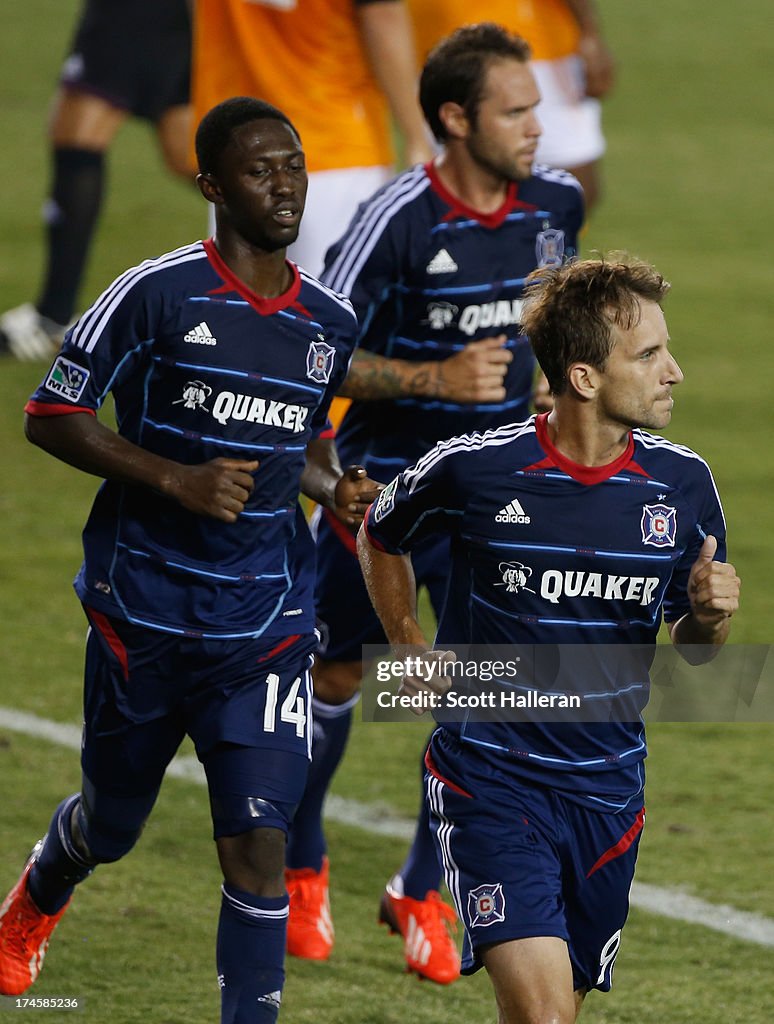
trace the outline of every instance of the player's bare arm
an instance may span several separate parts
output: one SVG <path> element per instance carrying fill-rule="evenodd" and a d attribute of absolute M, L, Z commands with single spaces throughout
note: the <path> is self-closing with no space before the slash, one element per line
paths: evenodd
<path fill-rule="evenodd" d="M 342 471 L 334 441 L 328 438 L 318 438 L 307 444 L 307 462 L 301 478 L 301 489 L 305 495 L 331 511 L 341 521 L 351 527 L 357 527 L 362 521 L 367 509 L 383 488 L 382 484 L 369 479 L 363 466 L 353 465 Z"/>
<path fill-rule="evenodd" d="M 418 396 L 467 403 L 501 402 L 506 398 L 504 379 L 513 356 L 505 346 L 507 339 L 504 334 L 471 342 L 459 352 L 445 360 L 420 362 L 392 359 L 359 349 L 355 353 L 345 383 L 339 391 L 340 395 L 362 401 L 370 401 Z"/>
<path fill-rule="evenodd" d="M 358 555 L 369 595 L 389 641 L 394 647 L 409 648 L 426 662 L 436 662 L 440 666 L 445 662 L 455 660 L 452 652 L 429 650 L 429 646 L 417 618 L 416 584 L 410 556 L 389 554 L 380 550 L 370 543 L 362 526 L 357 537 Z M 411 696 L 426 690 L 443 695 L 450 688 L 451 682 L 440 672 L 421 677 L 403 675 L 398 694 Z M 411 709 L 420 716 L 426 707 Z"/>
<path fill-rule="evenodd" d="M 711 659 L 729 637 L 731 616 L 738 610 L 741 583 L 732 564 L 713 560 L 717 547 L 717 539 L 708 535 L 690 572 L 688 584 L 688 593 L 692 611 L 668 626 L 672 641 L 686 660 L 694 665 Z"/>
<path fill-rule="evenodd" d="M 190 512 L 231 523 L 236 521 L 254 487 L 253 472 L 258 468 L 259 462 L 220 458 L 196 465 L 185 465 L 152 453 L 134 444 L 104 425 L 91 413 L 76 413 L 68 415 L 45 417 L 26 415 L 25 431 L 29 440 L 61 460 L 84 472 L 121 483 L 147 486 L 175 500 Z"/>
<path fill-rule="evenodd" d="M 578 46 L 578 51 L 583 61 L 586 81 L 586 96 L 602 98 L 611 90 L 615 82 L 615 61 L 602 35 L 599 18 L 594 4 L 589 0 L 568 0 L 568 4 L 579 26 L 581 34 Z"/>
<path fill-rule="evenodd" d="M 412 27 L 406 5 L 398 0 L 373 2 L 354 5 L 364 50 L 371 69 L 388 102 L 392 116 L 402 137 L 406 165 L 430 161 L 433 156 L 433 150 L 416 96 L 416 84 L 419 74 L 417 65 Z"/>

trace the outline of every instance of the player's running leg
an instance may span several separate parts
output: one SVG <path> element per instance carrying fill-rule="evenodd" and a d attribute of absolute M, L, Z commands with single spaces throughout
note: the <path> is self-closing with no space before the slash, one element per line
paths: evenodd
<path fill-rule="evenodd" d="M 431 828 L 428 806 L 422 794 L 412 845 L 401 868 L 386 885 L 379 908 L 379 920 L 401 934 L 404 940 L 404 957 L 409 971 L 441 984 L 453 982 L 460 975 L 460 957 L 454 937 L 455 914 L 443 901 L 439 893 L 442 876 L 442 870 Z M 449 563 L 448 540 L 444 538 L 430 538 L 420 549 L 415 558 L 415 575 L 418 582 L 426 588 L 437 620 L 444 604 L 448 580 L 444 569 Z M 420 759 L 420 794 L 424 791 L 425 753 L 424 747 Z"/>
<path fill-rule="evenodd" d="M 319 960 L 327 959 L 332 949 L 334 934 L 329 901 L 329 869 L 322 817 L 324 801 L 334 774 L 344 754 L 351 725 L 353 709 L 358 700 L 362 671 L 362 662 L 330 662 L 317 660 L 313 672 L 315 696 L 313 701 L 314 727 L 312 758 L 306 790 L 295 816 L 288 844 L 286 881 L 290 897 L 290 917 L 288 927 L 288 953 L 301 958 Z"/>
<path fill-rule="evenodd" d="M 297 802 L 303 792 L 309 761 L 305 754 L 221 743 L 202 757 L 208 779 L 217 849 L 223 875 L 222 895 L 216 954 L 224 1024 L 272 1024 L 278 1017 L 285 977 L 284 964 L 289 899 L 284 880 L 286 834 Z"/>
<path fill-rule="evenodd" d="M 408 971 L 441 984 L 449 984 L 458 978 L 460 973 L 460 957 L 454 939 L 456 914 L 442 899 L 439 893 L 442 871 L 431 829 L 427 802 L 422 798 L 413 841 L 406 859 L 400 870 L 386 885 L 379 908 L 379 921 L 389 926 L 391 931 L 401 934 L 404 940 L 404 955 Z M 423 778 L 425 773 L 424 752 L 421 764 Z"/>

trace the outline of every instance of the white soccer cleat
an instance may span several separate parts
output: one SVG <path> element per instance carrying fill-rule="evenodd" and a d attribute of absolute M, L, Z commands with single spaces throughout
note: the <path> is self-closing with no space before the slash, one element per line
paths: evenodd
<path fill-rule="evenodd" d="M 67 327 L 41 316 L 33 304 L 25 303 L 4 313 L 0 318 L 0 345 L 16 358 L 25 361 L 50 359 L 60 347 Z"/>

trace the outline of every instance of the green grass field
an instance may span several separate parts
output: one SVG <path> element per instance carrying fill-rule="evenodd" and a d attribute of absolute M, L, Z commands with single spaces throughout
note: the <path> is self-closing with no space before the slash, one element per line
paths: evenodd
<path fill-rule="evenodd" d="M 652 0 L 644 5 L 598 0 L 620 65 L 620 84 L 606 107 L 607 196 L 584 237 L 585 249 L 627 248 L 657 264 L 675 285 L 666 307 L 675 353 L 685 372 L 669 435 L 698 449 L 712 464 L 729 521 L 729 548 L 743 580 L 743 605 L 732 633 L 736 643 L 769 644 L 774 606 L 771 384 L 774 360 L 768 336 L 774 304 L 767 229 L 774 203 L 761 179 L 774 160 L 770 105 L 771 52 L 764 32 L 767 0 L 709 9 L 694 0 Z M 101 869 L 83 886 L 60 927 L 35 994 L 81 997 L 87 1024 L 213 1022 L 218 1016 L 213 950 L 219 884 L 205 792 L 193 783 L 169 778 L 140 846 L 120 864 Z M 0 540 L 0 705 L 63 723 L 78 724 L 84 619 L 69 585 L 80 561 L 80 530 L 97 484 L 28 446 L 21 435 L 21 407 L 45 368 L 2 361 L 0 512 L 6 525 Z M 771 813 L 773 728 L 770 723 L 729 725 L 716 723 L 652 725 L 648 817 L 637 879 L 774 918 L 774 830 Z M 404 842 L 333 822 L 329 828 L 337 945 L 329 965 L 289 962 L 283 1020 L 288 1023 L 397 1024 L 463 1020 L 483 1024 L 496 1017 L 485 977 L 477 976 L 443 990 L 403 974 L 400 943 L 374 924 L 382 884 L 403 858 Z M 590 997 L 581 1019 L 598 1024 L 769 1024 L 774 1017 L 772 949 L 635 909 L 627 927 L 612 994 Z M 74 18 L 75 0 L 29 0 L 4 12 L 0 51 L 5 72 L 0 121 L 7 170 L 0 202 L 0 310 L 35 297 L 41 262 L 39 211 L 47 177 L 43 115 Z M 111 187 L 82 298 L 85 304 L 124 267 L 202 235 L 206 221 L 203 200 L 163 174 L 148 128 L 130 123 L 111 153 Z M 77 754 L 51 741 L 21 735 L 0 724 L 0 891 L 11 885 L 31 843 L 43 832 L 54 804 L 79 785 Z M 333 791 L 408 818 L 417 804 L 417 755 L 428 724 L 358 724 Z"/>

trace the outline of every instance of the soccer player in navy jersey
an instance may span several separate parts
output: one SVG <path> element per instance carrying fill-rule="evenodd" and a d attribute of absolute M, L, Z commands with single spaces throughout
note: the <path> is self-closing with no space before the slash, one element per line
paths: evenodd
<path fill-rule="evenodd" d="M 420 79 L 420 98 L 426 120 L 442 148 L 437 159 L 403 173 L 364 203 L 343 237 L 328 253 L 323 281 L 350 296 L 361 324 L 358 347 L 342 393 L 353 399 L 336 438 L 342 459 L 365 464 L 371 477 L 384 483 L 447 436 L 518 420 L 528 415 L 535 367 L 530 347 L 518 331 L 524 279 L 535 267 L 556 264 L 576 253 L 584 200 L 573 176 L 533 164 L 540 128 L 534 112 L 540 97 L 530 69 L 528 44 L 492 23 L 457 30 L 428 56 Z M 363 671 L 361 646 L 385 641 L 365 592 L 352 534 L 323 509 L 318 526 L 317 614 L 323 641 L 314 667 L 315 745 L 309 785 L 290 836 L 288 856 L 291 903 L 288 950 L 295 955 L 324 960 L 333 945 L 327 895 L 328 864 L 321 820 L 323 798 L 344 750 Z M 409 969 L 443 984 L 459 975 L 459 956 L 445 925 L 451 912 L 437 894 L 441 872 L 426 819 L 421 820 L 407 861 L 382 894 L 381 918 L 404 937 L 404 953 Z M 436 614 L 440 613 L 447 582 L 448 540 L 430 537 L 414 562 L 418 585 L 427 586 Z"/>
<path fill-rule="evenodd" d="M 0 912 L 0 993 L 22 994 L 38 975 L 49 938 L 75 888 L 98 864 L 118 860 L 133 847 L 154 804 L 165 769 L 185 734 L 191 735 L 207 776 L 217 852 L 225 880 L 216 949 L 223 1022 L 246 1024 L 276 1020 L 281 1000 L 288 900 L 283 877 L 286 832 L 305 785 L 311 746 L 309 665 L 315 643 L 313 601 L 314 549 L 298 500 L 300 489 L 352 527 L 378 491 L 357 466 L 342 474 L 327 423 L 327 407 L 346 372 L 355 342 L 356 322 L 350 303 L 285 259 L 285 249 L 297 236 L 307 189 L 301 140 L 285 115 L 269 104 L 237 97 L 214 108 L 202 119 L 196 138 L 200 191 L 216 210 L 216 235 L 132 268 L 115 281 L 69 332 L 63 348 L 26 408 L 28 438 L 75 468 L 104 477 L 84 532 L 85 560 L 74 584 L 90 625 L 86 653 L 82 790 L 63 801 Z M 110 391 L 114 399 L 118 431 L 100 424 L 95 414 Z"/>
<path fill-rule="evenodd" d="M 651 656 L 663 613 L 673 644 L 692 664 L 710 659 L 727 639 L 741 584 L 726 560 L 725 523 L 711 471 L 694 451 L 648 432 L 670 423 L 674 388 L 684 377 L 668 347 L 668 333 L 661 304 L 670 285 L 649 265 L 621 256 L 536 270 L 521 321 L 554 394 L 554 411 L 515 424 L 443 441 L 388 486 L 367 514 L 359 535 L 359 554 L 371 597 L 391 644 L 427 648 L 416 615 L 409 553 L 429 531 L 444 529 L 452 538 L 449 595 L 435 641 L 439 648 L 450 645 L 583 645 L 583 671 L 594 670 L 582 691 L 597 690 L 616 645 L 637 645 Z M 628 897 L 643 817 L 645 734 L 639 713 L 563 721 L 447 716 L 442 711 L 426 755 L 426 795 L 445 875 L 465 930 L 463 973 L 486 967 L 495 991 L 501 1024 L 571 1024 L 587 991 L 608 990 L 628 908 Z M 631 679 L 619 677 L 620 692 L 638 691 L 638 712 L 647 700 L 647 673 L 633 657 Z M 450 682 L 439 675 L 430 686 L 416 671 L 401 684 L 404 694 L 441 694 Z M 612 686 L 600 694 L 611 703 L 618 691 Z M 569 675 L 580 671 L 570 657 Z"/>

